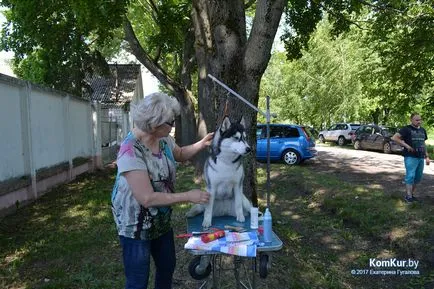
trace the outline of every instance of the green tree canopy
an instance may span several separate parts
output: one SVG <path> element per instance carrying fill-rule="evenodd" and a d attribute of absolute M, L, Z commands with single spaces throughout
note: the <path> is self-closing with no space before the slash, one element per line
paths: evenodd
<path fill-rule="evenodd" d="M 312 45 L 305 31 L 313 31 L 318 21 L 324 13 L 328 13 L 332 26 L 330 34 L 336 36 L 343 31 L 348 31 L 352 28 L 353 37 L 357 37 L 366 51 L 372 54 L 364 54 L 369 65 L 364 66 L 367 73 L 359 75 L 364 85 L 363 93 L 365 100 L 371 97 L 371 101 L 364 101 L 365 111 L 376 121 L 386 121 L 392 109 L 399 113 L 404 114 L 416 109 L 421 109 L 424 113 L 428 122 L 434 123 L 434 117 L 431 111 L 434 104 L 434 95 L 430 93 L 434 77 L 434 0 L 420 1 L 416 0 L 346 1 L 332 1 L 328 2 L 289 1 L 294 6 L 303 8 L 287 11 L 287 21 L 289 28 L 283 38 L 286 45 L 288 59 L 300 58 L 303 54 L 301 48 L 307 48 Z M 293 24 L 308 19 L 302 16 L 305 14 L 311 15 L 310 21 L 304 22 L 303 26 L 298 25 L 294 28 Z"/>
<path fill-rule="evenodd" d="M 383 62 L 380 52 L 376 48 L 377 41 L 372 39 L 371 30 L 366 27 L 353 25 L 349 31 L 337 37 L 333 37 L 333 26 L 326 20 L 322 20 L 307 43 L 306 49 L 302 50 L 301 58 L 290 61 L 285 61 L 282 51 L 274 53 L 261 85 L 262 95 L 267 94 L 271 96 L 272 111 L 278 114 L 277 122 L 290 122 L 311 125 L 319 128 L 323 128 L 335 122 L 373 122 L 381 124 L 398 125 L 408 122 L 408 114 L 415 110 L 424 112 L 423 107 L 428 107 L 428 100 L 432 95 L 429 82 L 425 83 L 420 91 L 412 92 L 412 98 L 407 98 L 397 96 L 391 97 L 400 87 L 400 83 L 393 80 L 388 71 L 388 64 Z M 425 112 L 424 117 L 428 119 L 433 115 Z M 405 101 L 406 106 L 400 105 Z M 263 98 L 260 105 L 264 105 Z"/>
<path fill-rule="evenodd" d="M 2 48 L 8 51 L 14 51 L 15 55 L 14 61 L 16 74 L 23 78 L 80 95 L 86 86 L 84 82 L 85 72 L 91 72 L 97 68 L 106 69 L 105 60 L 98 48 L 104 46 L 113 36 L 113 29 L 119 26 L 122 20 L 121 16 L 126 10 L 126 1 L 76 1 L 68 0 L 44 1 L 43 5 L 38 1 L 32 0 L 26 1 L 2 0 L 0 5 L 10 8 L 4 12 L 7 20 L 2 31 Z"/>

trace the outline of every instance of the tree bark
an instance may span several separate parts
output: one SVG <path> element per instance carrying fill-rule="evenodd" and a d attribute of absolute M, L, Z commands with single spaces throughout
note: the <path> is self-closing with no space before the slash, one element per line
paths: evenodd
<path fill-rule="evenodd" d="M 195 64 L 194 47 L 194 35 L 193 28 L 190 28 L 187 32 L 184 39 L 182 66 L 180 73 L 180 78 L 183 89 L 181 92 L 183 95 L 178 98 L 181 106 L 181 114 L 176 123 L 175 137 L 179 145 L 183 146 L 191 144 L 197 140 L 197 128 L 194 104 L 193 105 L 192 86 L 192 80 L 191 78 L 192 70 Z"/>

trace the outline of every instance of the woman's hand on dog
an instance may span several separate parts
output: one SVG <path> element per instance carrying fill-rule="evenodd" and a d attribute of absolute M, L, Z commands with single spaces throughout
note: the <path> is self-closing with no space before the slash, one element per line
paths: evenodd
<path fill-rule="evenodd" d="M 194 189 L 189 191 L 188 192 L 188 196 L 190 201 L 197 204 L 205 204 L 209 202 L 210 194 L 209 192 L 203 191 L 198 189 Z"/>
<path fill-rule="evenodd" d="M 214 136 L 214 132 L 210 133 L 208 133 L 201 141 L 203 149 L 204 148 L 205 148 L 211 145 L 212 140 Z"/>

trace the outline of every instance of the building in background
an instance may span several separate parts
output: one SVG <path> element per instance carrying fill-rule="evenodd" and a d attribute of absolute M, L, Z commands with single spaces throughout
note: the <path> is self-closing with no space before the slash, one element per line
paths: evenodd
<path fill-rule="evenodd" d="M 10 76 L 16 77 L 11 68 L 10 62 L 11 62 L 13 55 L 13 53 L 9 52 L 1 51 L 0 54 L 0 73 Z"/>
<path fill-rule="evenodd" d="M 116 64 L 109 64 L 109 73 L 105 75 L 98 74 L 88 75 L 85 81 L 88 85 L 90 93 L 83 95 L 98 106 L 101 111 L 100 115 L 101 131 L 102 162 L 105 164 L 112 162 L 116 157 L 119 146 L 126 134 L 131 128 L 131 119 L 129 115 L 130 103 L 135 103 L 144 97 L 141 65 L 137 64 Z"/>

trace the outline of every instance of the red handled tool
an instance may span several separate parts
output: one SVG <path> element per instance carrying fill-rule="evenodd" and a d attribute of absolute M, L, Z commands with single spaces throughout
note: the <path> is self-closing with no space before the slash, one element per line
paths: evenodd
<path fill-rule="evenodd" d="M 225 236 L 225 234 L 224 230 L 216 230 L 218 231 L 214 231 L 216 232 L 201 235 L 201 238 L 202 242 L 207 243 L 223 237 Z"/>
<path fill-rule="evenodd" d="M 176 235 L 176 238 L 187 238 L 195 236 L 194 237 L 202 236 L 200 235 L 211 233 L 208 231 L 204 232 L 196 232 L 180 234 Z"/>
<path fill-rule="evenodd" d="M 209 228 L 208 230 L 201 232 L 196 232 L 180 234 L 176 235 L 176 238 L 184 238 L 197 237 L 201 236 L 205 234 L 209 234 L 218 231 L 222 230 L 221 229 L 213 228 Z"/>

